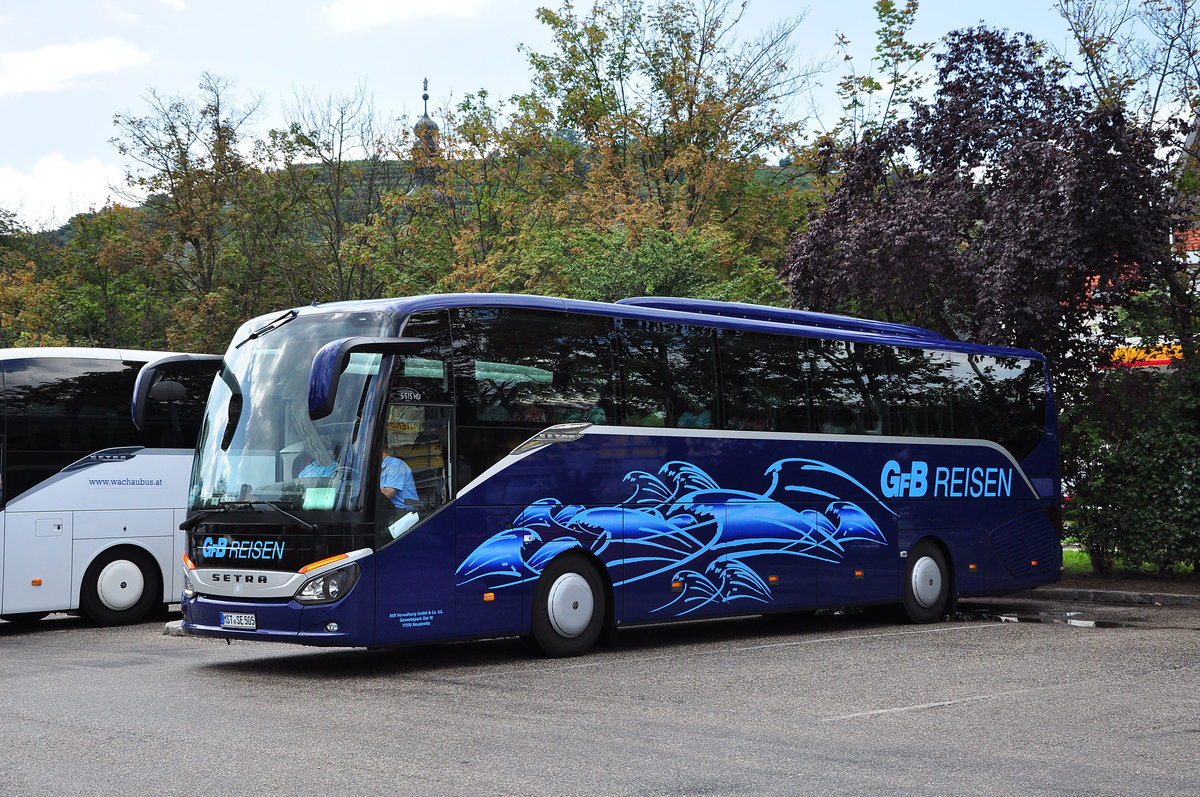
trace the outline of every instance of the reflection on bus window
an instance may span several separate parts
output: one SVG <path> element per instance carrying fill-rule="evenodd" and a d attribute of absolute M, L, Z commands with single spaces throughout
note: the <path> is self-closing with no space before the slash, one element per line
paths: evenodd
<path fill-rule="evenodd" d="M 714 335 L 711 329 L 686 325 L 626 319 L 621 331 L 625 414 L 625 423 L 629 425 L 695 428 L 715 428 L 718 403 Z"/>

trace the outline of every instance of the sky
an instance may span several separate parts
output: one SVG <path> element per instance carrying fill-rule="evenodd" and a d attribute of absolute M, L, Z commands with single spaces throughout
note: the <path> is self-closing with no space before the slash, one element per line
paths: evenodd
<path fill-rule="evenodd" d="M 260 135 L 283 124 L 283 111 L 299 94 L 319 98 L 349 96 L 361 87 L 370 95 L 374 108 L 392 118 L 421 114 L 422 79 L 429 78 L 430 114 L 484 88 L 492 98 L 524 93 L 531 86 L 527 55 L 518 46 L 549 53 L 550 35 L 534 14 L 539 6 L 560 7 L 558 0 L 0 0 L 0 206 L 32 230 L 55 228 L 74 215 L 116 200 L 128 164 L 114 144 L 114 114 L 149 115 L 148 92 L 153 89 L 160 97 L 197 97 L 201 74 L 208 73 L 229 81 L 233 100 L 262 99 L 253 130 Z M 837 56 L 837 34 L 848 36 L 861 72 L 875 47 L 873 0 L 751 0 L 739 29 L 741 38 L 751 39 L 778 21 L 806 13 L 793 38 L 797 66 Z M 1067 43 L 1066 27 L 1048 0 L 921 0 L 912 40 L 934 40 L 951 30 L 979 24 L 1025 32 L 1063 49 Z M 838 110 L 832 87 L 839 75 L 834 70 L 811 93 L 824 120 L 834 121 Z M 591 0 L 575 0 L 577 9 L 587 8 Z"/>

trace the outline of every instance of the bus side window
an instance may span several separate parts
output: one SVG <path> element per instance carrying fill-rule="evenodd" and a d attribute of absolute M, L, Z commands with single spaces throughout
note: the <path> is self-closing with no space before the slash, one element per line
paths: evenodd
<path fill-rule="evenodd" d="M 402 359 L 398 375 L 393 381 L 393 391 L 400 389 L 409 391 L 412 401 L 439 403 L 451 402 L 450 373 L 451 348 L 448 313 L 444 310 L 435 310 L 414 314 L 404 325 L 403 336 L 424 339 L 430 341 L 420 352 Z"/>
<path fill-rule="evenodd" d="M 954 386 L 953 362 L 949 353 L 904 347 L 893 347 L 890 352 L 889 369 L 890 373 L 889 434 L 904 436 L 927 437 L 951 436 L 951 398 Z"/>
<path fill-rule="evenodd" d="M 161 368 L 155 384 L 163 382 L 176 382 L 184 388 L 183 397 L 172 400 L 156 400 L 152 389 L 151 398 L 147 406 L 145 428 L 143 432 L 145 445 L 153 447 L 189 448 L 194 446 L 218 364 L 212 361 L 200 361 L 173 362 Z"/>
<path fill-rule="evenodd" d="M 724 408 L 724 428 L 734 430 L 760 430 L 786 432 L 809 432 L 807 399 L 808 387 L 805 377 L 806 341 L 803 337 L 780 336 L 723 329 L 719 336 Z"/>
<path fill-rule="evenodd" d="M 625 319 L 622 328 L 622 353 L 625 423 L 630 425 L 696 428 L 712 428 L 716 426 L 718 409 L 716 355 L 713 330 L 705 327 Z"/>
<path fill-rule="evenodd" d="M 140 365 L 110 359 L 83 357 L 11 359 L 5 363 L 5 411 L 9 454 L 17 452 L 22 463 L 20 469 L 13 469 L 10 455 L 7 487 L 10 495 L 19 495 L 72 462 L 97 450 L 139 438 L 129 412 L 133 386 Z"/>
<path fill-rule="evenodd" d="M 886 405 L 886 360 L 882 347 L 837 340 L 814 340 L 812 348 L 813 422 L 816 430 L 825 433 L 850 434 L 881 434 Z"/>
<path fill-rule="evenodd" d="M 614 422 L 613 352 L 613 321 L 603 316 L 535 309 L 478 307 L 457 309 L 453 317 L 457 427 L 456 489 L 463 486 L 541 428 L 557 423 L 576 422 L 603 424 Z"/>

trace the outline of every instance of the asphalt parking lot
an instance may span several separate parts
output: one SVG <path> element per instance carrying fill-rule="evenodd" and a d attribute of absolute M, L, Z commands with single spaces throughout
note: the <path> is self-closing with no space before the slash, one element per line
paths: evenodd
<path fill-rule="evenodd" d="M 820 615 L 806 619 L 754 618 L 622 630 L 618 646 L 566 661 L 537 658 L 517 639 L 381 651 L 327 650 L 167 636 L 162 621 L 115 629 L 91 628 L 77 618 L 55 614 L 31 630 L 0 622 L 0 794 L 464 794 L 469 795 L 672 794 L 1200 794 L 1200 608 L 1192 606 L 1116 606 L 1024 599 L 965 601 L 958 619 L 929 626 L 906 626 L 876 612 Z"/>

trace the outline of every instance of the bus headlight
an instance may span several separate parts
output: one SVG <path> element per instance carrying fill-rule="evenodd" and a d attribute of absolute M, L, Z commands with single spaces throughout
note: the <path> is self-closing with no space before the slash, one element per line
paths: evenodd
<path fill-rule="evenodd" d="M 183 585 L 182 594 L 184 599 L 189 600 L 195 598 L 196 592 L 192 583 L 186 571 L 183 573 Z"/>
<path fill-rule="evenodd" d="M 334 602 L 344 597 L 358 580 L 361 570 L 356 562 L 346 566 L 314 577 L 305 582 L 294 597 L 298 602 L 306 604 L 318 604 Z"/>

